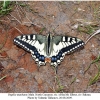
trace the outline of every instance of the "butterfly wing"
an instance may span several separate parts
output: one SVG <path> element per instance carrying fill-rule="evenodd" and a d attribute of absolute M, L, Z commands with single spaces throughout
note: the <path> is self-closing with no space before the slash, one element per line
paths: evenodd
<path fill-rule="evenodd" d="M 51 65 L 55 66 L 56 67 L 59 63 L 60 65 L 60 63 L 63 59 L 65 55 L 65 54 L 69 54 L 84 46 L 84 42 L 80 39 L 75 37 L 63 36 L 54 36 L 52 41 L 53 41 L 52 47 L 52 51 L 50 56 L 51 58 Z"/>
<path fill-rule="evenodd" d="M 30 34 L 32 35 L 24 35 L 18 36 L 15 38 L 14 39 L 14 43 L 19 46 L 28 51 L 29 52 L 31 52 L 31 54 L 35 61 L 40 65 L 45 65 L 45 57 L 46 53 L 45 46 L 46 36 L 40 35 Z"/>

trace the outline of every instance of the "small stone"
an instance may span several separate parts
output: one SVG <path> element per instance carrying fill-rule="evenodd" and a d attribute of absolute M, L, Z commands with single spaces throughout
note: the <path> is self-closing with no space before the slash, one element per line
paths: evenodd
<path fill-rule="evenodd" d="M 78 79 L 76 79 L 76 82 L 79 83 L 81 81 Z"/>
<path fill-rule="evenodd" d="M 36 74 L 35 77 L 36 80 L 38 84 L 42 84 L 43 82 L 42 78 L 41 80 L 41 75 L 40 74 Z"/>

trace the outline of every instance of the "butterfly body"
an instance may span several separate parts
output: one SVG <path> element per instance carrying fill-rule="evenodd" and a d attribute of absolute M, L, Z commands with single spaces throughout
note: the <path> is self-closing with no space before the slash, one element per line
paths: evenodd
<path fill-rule="evenodd" d="M 69 54 L 74 51 L 84 46 L 84 42 L 80 39 L 75 37 L 63 36 L 51 36 L 50 32 L 47 36 L 34 34 L 26 35 L 16 36 L 18 37 L 14 38 L 14 43 L 19 46 L 23 48 L 29 52 L 31 53 L 32 57 L 40 67 L 40 65 L 45 65 L 47 62 L 52 63 L 50 64 L 56 67 L 58 66 L 63 59 L 65 55 L 65 54 Z"/>

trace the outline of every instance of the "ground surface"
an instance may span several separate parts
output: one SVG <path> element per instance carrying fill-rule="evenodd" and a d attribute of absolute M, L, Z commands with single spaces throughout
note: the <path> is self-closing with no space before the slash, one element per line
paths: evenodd
<path fill-rule="evenodd" d="M 55 73 L 54 69 L 48 64 L 45 66 L 43 66 L 38 69 L 38 67 L 35 63 L 35 62 L 32 58 L 30 53 L 28 53 L 22 49 L 13 44 L 13 40 L 15 37 L 23 33 L 24 34 L 42 34 L 47 35 L 49 31 L 50 32 L 54 35 L 68 35 L 77 37 L 83 40 L 85 42 L 89 35 L 89 32 L 92 33 L 91 31 L 95 30 L 100 28 L 100 2 L 71 2 L 68 1 L 64 2 L 26 2 L 28 6 L 23 7 L 18 5 L 14 6 L 11 13 L 2 17 L 0 17 L 0 92 L 3 93 L 7 92 L 8 93 L 13 92 L 13 93 L 17 92 L 19 93 L 21 92 L 26 93 L 24 92 L 33 93 L 38 93 L 63 92 L 100 92 L 100 80 L 99 76 L 95 83 L 93 84 L 90 83 L 93 78 L 97 75 L 99 71 L 100 61 L 97 62 L 91 65 L 89 69 L 87 71 L 85 70 L 89 67 L 90 63 L 98 57 L 100 53 L 100 36 L 99 34 L 91 39 L 85 46 L 84 49 L 78 51 L 70 55 L 66 55 L 64 59 L 59 66 L 57 76 Z M 30 24 L 33 23 L 34 25 Z M 89 27 L 84 27 L 87 26 Z"/>

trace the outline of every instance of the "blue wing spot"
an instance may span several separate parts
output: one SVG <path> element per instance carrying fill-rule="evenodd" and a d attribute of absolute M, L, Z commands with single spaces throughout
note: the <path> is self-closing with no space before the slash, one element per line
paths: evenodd
<path fill-rule="evenodd" d="M 57 61 L 57 58 L 55 56 L 55 61 Z"/>
<path fill-rule="evenodd" d="M 41 57 L 41 61 L 45 61 L 45 58 L 42 54 Z"/>
<path fill-rule="evenodd" d="M 43 58 L 40 56 L 39 59 L 40 60 Z"/>
<path fill-rule="evenodd" d="M 52 62 L 56 62 L 57 61 L 57 57 L 56 56 L 52 56 L 51 61 Z"/>
<path fill-rule="evenodd" d="M 51 60 L 51 62 L 54 62 L 54 57 L 52 57 Z"/>
<path fill-rule="evenodd" d="M 38 54 L 36 56 L 38 59 L 40 55 Z"/>
<path fill-rule="evenodd" d="M 39 53 L 36 51 L 33 53 L 36 55 Z"/>
<path fill-rule="evenodd" d="M 45 61 L 45 57 L 42 55 L 40 55 L 39 58 L 39 60 L 44 62 Z"/>
<path fill-rule="evenodd" d="M 60 57 L 61 56 L 57 55 L 57 59 L 60 59 Z"/>

